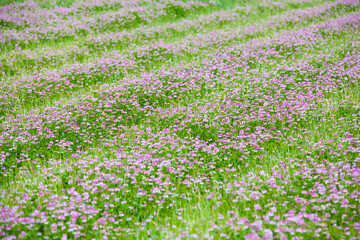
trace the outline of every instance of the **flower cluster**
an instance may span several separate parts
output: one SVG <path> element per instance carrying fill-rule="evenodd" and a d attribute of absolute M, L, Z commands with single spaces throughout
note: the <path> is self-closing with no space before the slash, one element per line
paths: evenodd
<path fill-rule="evenodd" d="M 5 79 L 0 84 L 0 235 L 5 239 L 237 239 L 356 239 L 360 233 L 360 115 L 359 81 L 360 77 L 360 3 L 352 0 L 322 1 L 261 1 L 247 5 L 237 2 L 230 4 L 226 1 L 133 1 L 93 0 L 66 7 L 39 8 L 34 2 L 14 4 L 2 7 L 0 11 L 20 12 L 11 19 L 9 14 L 1 17 L 8 23 L 4 31 L 18 31 L 29 28 L 26 11 L 52 12 L 59 22 L 77 18 L 81 26 L 89 26 L 82 16 L 94 12 L 111 15 L 125 10 L 139 16 L 153 7 L 150 3 L 157 3 L 156 15 L 170 8 L 178 15 L 174 24 L 164 16 L 165 25 L 134 27 L 135 31 L 124 29 L 115 30 L 104 20 L 95 36 L 84 38 L 82 46 L 71 41 L 71 49 L 58 50 L 44 40 L 45 49 L 31 49 L 31 43 L 15 54 L 38 56 L 31 64 L 44 66 L 36 72 L 30 69 Z M 62 60 L 68 65 L 41 65 L 42 59 L 52 55 L 55 63 Z M 69 52 L 87 57 L 70 62 Z M 202 13 L 189 20 L 186 11 Z M 39 26 L 46 28 L 38 18 Z"/>

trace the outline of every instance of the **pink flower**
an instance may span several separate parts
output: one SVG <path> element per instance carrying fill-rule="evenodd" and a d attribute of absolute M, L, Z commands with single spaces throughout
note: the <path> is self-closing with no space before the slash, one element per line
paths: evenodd
<path fill-rule="evenodd" d="M 254 233 L 249 233 L 251 234 L 247 234 L 245 237 L 245 240 L 259 240 L 260 238 L 258 234 Z"/>
<path fill-rule="evenodd" d="M 273 238 L 273 232 L 271 230 L 267 229 L 265 229 L 264 232 L 264 238 L 263 236 L 264 240 L 272 240 Z"/>

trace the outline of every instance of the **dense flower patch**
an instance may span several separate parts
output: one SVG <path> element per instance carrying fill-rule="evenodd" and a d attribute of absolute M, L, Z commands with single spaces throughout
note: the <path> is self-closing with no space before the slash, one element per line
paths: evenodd
<path fill-rule="evenodd" d="M 136 1 L 93 0 L 54 5 L 34 2 L 14 3 L 0 7 L 2 81 L 0 85 L 0 236 L 6 239 L 298 239 L 357 239 L 360 234 L 360 121 L 359 83 L 360 73 L 360 2 L 352 0 L 322 1 L 192 1 L 142 0 Z"/>

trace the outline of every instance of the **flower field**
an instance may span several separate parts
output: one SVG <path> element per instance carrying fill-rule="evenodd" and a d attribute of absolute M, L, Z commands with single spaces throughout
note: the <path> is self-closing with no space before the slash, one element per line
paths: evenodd
<path fill-rule="evenodd" d="M 0 239 L 237 239 L 360 239 L 360 0 L 161 0 L 0 0 Z"/>

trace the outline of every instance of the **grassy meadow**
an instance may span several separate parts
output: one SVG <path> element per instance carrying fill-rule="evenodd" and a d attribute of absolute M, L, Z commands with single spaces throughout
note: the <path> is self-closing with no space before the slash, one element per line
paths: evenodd
<path fill-rule="evenodd" d="M 0 238 L 5 239 L 228 239 L 264 240 L 277 239 L 360 239 L 360 0 L 151 0 L 0 0 Z"/>

